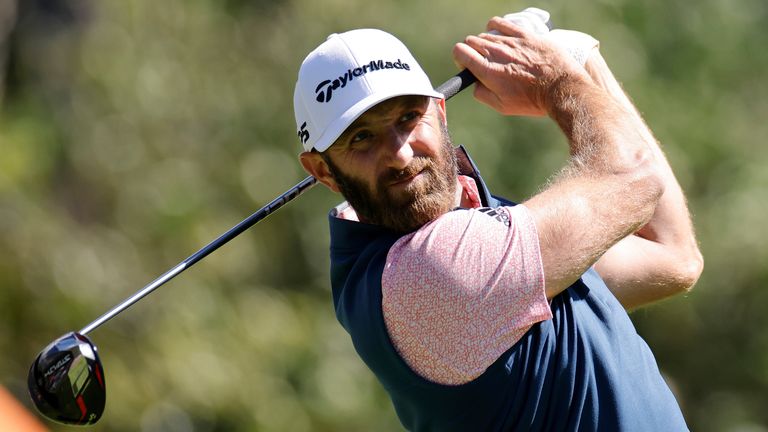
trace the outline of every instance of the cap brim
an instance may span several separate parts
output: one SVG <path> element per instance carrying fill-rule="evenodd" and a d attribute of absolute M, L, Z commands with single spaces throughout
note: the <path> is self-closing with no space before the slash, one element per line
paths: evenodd
<path fill-rule="evenodd" d="M 445 98 L 443 94 L 434 90 L 430 91 L 402 89 L 402 91 L 390 93 L 369 95 L 352 106 L 330 124 L 329 124 L 324 133 L 315 143 L 313 147 L 316 150 L 322 152 L 328 149 L 349 126 L 372 107 L 383 101 L 399 96 L 416 95 L 432 97 L 441 99 Z"/>

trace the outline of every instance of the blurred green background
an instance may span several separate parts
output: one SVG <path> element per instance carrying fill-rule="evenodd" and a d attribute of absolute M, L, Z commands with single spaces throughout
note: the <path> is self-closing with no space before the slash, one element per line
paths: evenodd
<path fill-rule="evenodd" d="M 489 16 L 520 10 L 532 4 L 497 0 L 422 2 L 215 0 L 111 1 L 63 0 L 1 0 L 0 7 L 2 102 L 0 129 L 0 382 L 28 406 L 26 370 L 39 350 L 66 331 L 77 330 L 303 178 L 296 156 L 299 152 L 292 109 L 293 84 L 301 59 L 330 33 L 360 27 L 379 27 L 394 33 L 409 45 L 437 86 L 456 71 L 449 51 L 465 35 L 482 31 Z M 764 0 L 644 1 L 594 1 L 533 3 L 550 11 L 558 27 L 583 30 L 600 39 L 602 52 L 661 142 L 688 195 L 706 265 L 694 292 L 632 314 L 678 397 L 692 431 L 768 431 L 768 246 L 768 147 L 768 4 Z M 99 348 L 107 377 L 107 411 L 93 431 L 400 431 L 389 400 L 356 355 L 332 312 L 328 279 L 327 210 L 339 200 L 320 186 L 261 223 L 90 336 Z M 475 102 L 469 91 L 448 102 L 449 124 L 456 142 L 466 144 L 495 191 L 520 201 L 534 192 L 567 158 L 565 141 L 551 121 L 502 117 Z M 53 431 L 72 429 L 46 422 Z"/>

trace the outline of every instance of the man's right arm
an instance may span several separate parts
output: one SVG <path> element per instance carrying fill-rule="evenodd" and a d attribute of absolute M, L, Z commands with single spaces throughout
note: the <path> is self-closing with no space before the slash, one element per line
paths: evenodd
<path fill-rule="evenodd" d="M 610 248 L 649 221 L 664 190 L 664 184 L 659 175 L 658 162 L 643 133 L 642 124 L 633 114 L 592 81 L 581 66 L 571 59 L 569 55 L 544 38 L 534 35 L 499 18 L 489 21 L 488 29 L 497 31 L 499 35 L 484 34 L 469 37 L 453 50 L 456 61 L 473 72 L 479 81 L 475 90 L 475 97 L 502 113 L 513 115 L 549 115 L 560 127 L 568 139 L 571 157 L 568 164 L 546 189 L 523 203 L 533 215 L 539 237 L 547 297 L 551 298 L 572 284 Z"/>

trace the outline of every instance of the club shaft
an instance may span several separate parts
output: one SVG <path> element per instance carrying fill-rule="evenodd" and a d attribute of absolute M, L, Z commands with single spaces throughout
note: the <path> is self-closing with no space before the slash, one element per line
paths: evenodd
<path fill-rule="evenodd" d="M 137 292 L 80 330 L 79 333 L 85 335 L 106 322 L 176 276 L 228 242 L 290 201 L 294 199 L 316 184 L 317 180 L 313 177 L 309 176 L 284 193 L 202 248 Z"/>
<path fill-rule="evenodd" d="M 317 180 L 313 176 L 309 176 L 281 195 L 205 246 L 125 300 L 111 309 L 95 320 L 81 329 L 78 333 L 86 335 L 149 294 L 237 236 L 281 207 L 297 197 L 316 184 Z M 476 81 L 475 77 L 469 71 L 465 69 L 439 86 L 436 90 L 444 95 L 445 99 L 449 99 Z"/>

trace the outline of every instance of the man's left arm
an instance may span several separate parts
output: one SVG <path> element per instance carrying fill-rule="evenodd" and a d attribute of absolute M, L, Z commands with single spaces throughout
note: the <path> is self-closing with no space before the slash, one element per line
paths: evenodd
<path fill-rule="evenodd" d="M 610 289 L 626 309 L 633 309 L 676 294 L 690 290 L 698 279 L 703 269 L 703 258 L 699 250 L 684 194 L 664 154 L 650 130 L 615 78 L 597 49 L 593 49 L 585 65 L 587 71 L 594 82 L 605 89 L 618 101 L 634 113 L 646 140 L 652 148 L 663 172 L 661 176 L 665 184 L 664 192 L 650 221 L 633 235 L 628 236 L 609 249 L 594 266 Z"/>

